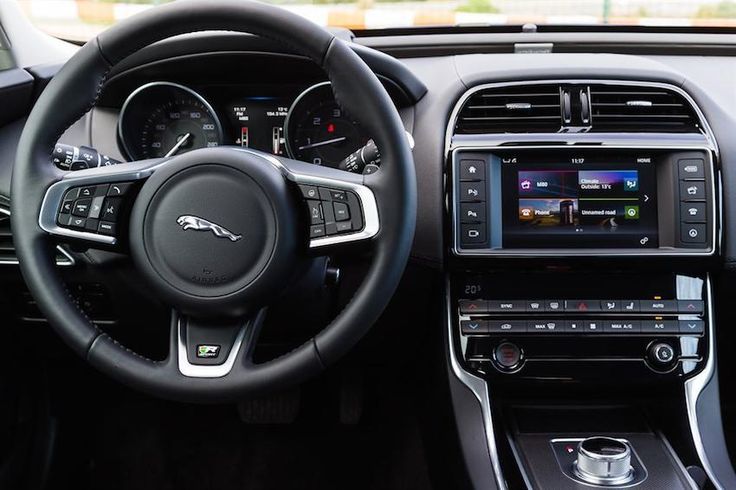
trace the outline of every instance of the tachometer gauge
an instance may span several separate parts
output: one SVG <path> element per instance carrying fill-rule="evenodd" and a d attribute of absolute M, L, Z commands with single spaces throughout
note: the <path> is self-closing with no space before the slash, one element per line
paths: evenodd
<path fill-rule="evenodd" d="M 340 161 L 367 143 L 369 139 L 357 122 L 348 117 L 335 101 L 329 81 L 309 88 L 298 97 L 290 108 L 285 124 L 285 136 L 288 153 L 291 158 L 315 164 L 336 167 Z"/>
<path fill-rule="evenodd" d="M 133 92 L 124 103 L 119 120 L 118 133 L 120 141 L 128 157 L 133 160 L 171 156 L 195 149 L 219 146 L 223 140 L 223 131 L 220 121 L 209 103 L 196 92 L 184 86 L 168 82 L 154 82 L 142 86 Z"/>

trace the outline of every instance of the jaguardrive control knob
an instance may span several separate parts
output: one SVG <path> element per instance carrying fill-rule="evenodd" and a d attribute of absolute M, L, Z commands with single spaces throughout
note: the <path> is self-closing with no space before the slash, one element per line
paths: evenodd
<path fill-rule="evenodd" d="M 627 442 L 607 437 L 596 436 L 585 439 L 578 444 L 577 453 L 577 459 L 574 464 L 574 472 L 582 481 L 596 485 L 620 485 L 631 481 L 635 475 L 631 463 L 631 450 Z"/>

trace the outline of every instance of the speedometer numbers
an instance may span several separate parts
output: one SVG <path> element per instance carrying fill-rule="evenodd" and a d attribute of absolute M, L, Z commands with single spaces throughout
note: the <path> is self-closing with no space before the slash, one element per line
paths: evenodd
<path fill-rule="evenodd" d="M 221 145 L 223 137 L 222 127 L 212 107 L 198 94 L 187 87 L 166 82 L 155 82 L 141 87 L 131 94 L 123 107 L 119 124 L 119 137 L 129 157 L 133 160 L 171 156 L 200 148 L 215 147 Z"/>

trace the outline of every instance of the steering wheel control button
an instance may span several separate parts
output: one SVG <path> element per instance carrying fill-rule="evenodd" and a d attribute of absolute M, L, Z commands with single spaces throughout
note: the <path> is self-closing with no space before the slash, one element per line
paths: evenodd
<path fill-rule="evenodd" d="M 90 206 L 89 213 L 89 218 L 95 219 L 99 218 L 103 208 L 103 203 L 105 198 L 102 196 L 97 196 L 92 199 Z"/>
<path fill-rule="evenodd" d="M 67 200 L 62 203 L 60 214 L 71 214 L 74 202 L 75 201 Z"/>
<path fill-rule="evenodd" d="M 353 192 L 306 185 L 300 185 L 300 191 L 305 200 L 310 223 L 310 239 L 362 230 L 363 226 L 360 200 Z M 324 229 L 324 234 L 317 234 L 314 230 Z M 323 228 L 315 228 L 315 226 L 324 224 Z M 316 195 L 319 200 L 311 198 Z"/>
<path fill-rule="evenodd" d="M 299 185 L 300 190 L 303 198 L 311 200 L 315 200 L 320 198 L 318 189 L 316 186 L 306 185 Z"/>
<path fill-rule="evenodd" d="M 685 334 L 703 334 L 705 331 L 705 322 L 702 320 L 679 320 L 679 329 L 680 333 Z"/>
<path fill-rule="evenodd" d="M 335 202 L 331 205 L 333 205 L 335 220 L 339 222 L 341 221 L 345 221 L 350 219 L 350 214 L 349 209 L 347 204 L 342 202 Z"/>
<path fill-rule="evenodd" d="M 87 220 L 84 218 L 72 216 L 70 220 L 69 224 L 72 228 L 83 229 L 86 227 Z"/>
<path fill-rule="evenodd" d="M 91 198 L 84 198 L 76 200 L 71 213 L 75 216 L 82 217 L 86 217 L 89 215 L 90 207 L 92 200 Z"/>
<path fill-rule="evenodd" d="M 108 198 L 104 200 L 102 212 L 100 218 L 105 221 L 115 221 L 118 217 L 120 213 L 120 208 L 123 201 L 119 198 Z"/>
<path fill-rule="evenodd" d="M 111 184 L 107 190 L 107 196 L 114 197 L 122 196 L 129 191 L 133 184 L 130 182 L 123 183 L 115 183 Z"/>
<path fill-rule="evenodd" d="M 503 371 L 512 371 L 518 369 L 521 365 L 523 358 L 523 354 L 520 348 L 515 344 L 511 342 L 503 342 L 496 347 L 493 352 L 493 360 L 496 367 Z"/>
<path fill-rule="evenodd" d="M 98 225 L 98 232 L 103 235 L 114 236 L 116 235 L 116 223 L 112 222 L 101 221 Z"/>
<path fill-rule="evenodd" d="M 79 190 L 79 197 L 91 197 L 95 196 L 96 188 L 95 186 L 89 186 L 85 187 L 81 187 Z"/>
<path fill-rule="evenodd" d="M 323 218 L 322 207 L 320 201 L 315 201 L 309 200 L 311 201 L 307 201 L 308 209 L 309 216 L 311 224 L 319 224 L 323 223 Z"/>
<path fill-rule="evenodd" d="M 324 223 L 319 225 L 314 225 L 310 226 L 310 238 L 316 238 L 321 237 L 326 235 L 326 231 Z"/>

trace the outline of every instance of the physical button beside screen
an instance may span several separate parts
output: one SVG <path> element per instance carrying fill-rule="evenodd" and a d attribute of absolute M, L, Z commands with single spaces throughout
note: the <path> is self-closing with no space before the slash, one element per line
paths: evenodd
<path fill-rule="evenodd" d="M 680 181 L 680 197 L 682 201 L 690 201 L 705 200 L 705 182 L 701 181 Z"/>

